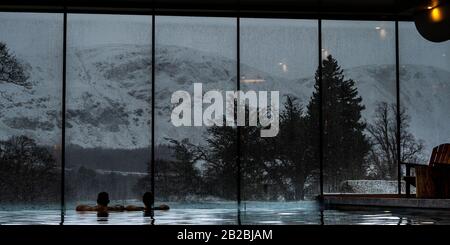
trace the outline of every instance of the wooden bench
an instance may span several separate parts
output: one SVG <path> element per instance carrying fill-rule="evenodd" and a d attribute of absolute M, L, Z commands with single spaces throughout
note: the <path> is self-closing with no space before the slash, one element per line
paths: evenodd
<path fill-rule="evenodd" d="M 424 164 L 410 163 L 403 163 L 406 167 L 406 174 L 403 179 L 406 181 L 406 195 L 410 197 L 410 186 L 412 185 L 416 187 L 416 198 L 450 198 L 450 144 L 443 144 L 436 147 L 434 147 L 428 165 Z M 415 176 L 411 176 L 411 168 L 415 168 Z"/>

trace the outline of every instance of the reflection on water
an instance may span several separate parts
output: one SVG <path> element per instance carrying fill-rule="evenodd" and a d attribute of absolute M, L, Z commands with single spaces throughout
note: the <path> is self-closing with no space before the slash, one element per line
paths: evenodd
<path fill-rule="evenodd" d="M 98 217 L 95 212 L 76 212 L 70 204 L 64 216 L 64 224 L 77 225 L 153 225 L 186 224 L 201 225 L 207 225 L 238 224 L 238 220 L 243 224 L 294 224 L 307 225 L 311 224 L 340 225 L 350 224 L 367 225 L 400 225 L 411 224 L 415 225 L 434 224 L 450 224 L 450 212 L 441 210 L 393 209 L 378 209 L 373 208 L 365 210 L 329 210 L 321 211 L 315 202 L 246 202 L 242 204 L 240 218 L 237 213 L 236 202 L 216 202 L 214 203 L 168 203 L 172 208 L 168 211 L 155 211 L 153 219 L 142 212 L 112 212 L 106 217 Z M 0 224 L 59 224 L 61 220 L 61 211 L 55 208 L 35 209 L 23 207 L 9 208 L 2 207 L 0 214 Z"/>
<path fill-rule="evenodd" d="M 303 224 L 307 225 L 312 224 L 321 224 L 321 213 L 319 207 L 316 202 L 310 201 L 304 201 L 302 202 L 246 202 L 242 204 L 241 220 L 243 224 L 247 225 L 256 224 L 254 225 L 263 224 Z"/>
<path fill-rule="evenodd" d="M 31 209 L 27 210 L 20 210 L 22 211 L 14 210 L 7 210 L 9 211 L 0 210 L 0 225 L 8 224 L 13 225 L 32 225 L 36 224 L 49 225 L 58 225 L 61 221 L 61 216 L 59 210 L 36 210 Z"/>

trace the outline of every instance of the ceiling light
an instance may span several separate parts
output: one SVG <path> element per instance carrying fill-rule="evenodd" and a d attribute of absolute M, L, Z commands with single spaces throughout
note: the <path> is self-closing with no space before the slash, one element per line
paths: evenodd
<path fill-rule="evenodd" d="M 380 35 L 381 39 L 385 39 L 387 34 L 386 30 L 385 29 L 381 29 L 380 31 Z"/>
<path fill-rule="evenodd" d="M 437 22 L 439 22 L 443 20 L 443 14 L 440 8 L 438 6 L 437 8 L 433 8 L 431 11 L 431 17 L 432 21 Z"/>
<path fill-rule="evenodd" d="M 266 81 L 263 79 L 244 79 L 242 80 L 241 81 L 241 82 L 246 83 L 261 83 Z"/>

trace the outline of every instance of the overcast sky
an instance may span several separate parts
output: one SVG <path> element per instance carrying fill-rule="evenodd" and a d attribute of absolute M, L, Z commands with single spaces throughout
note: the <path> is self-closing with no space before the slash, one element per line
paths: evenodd
<path fill-rule="evenodd" d="M 245 19 L 241 19 L 241 62 L 274 75 L 290 78 L 308 77 L 313 75 L 317 65 L 317 21 L 311 20 Z M 377 21 L 323 21 L 322 28 L 324 53 L 335 55 L 343 68 L 374 64 L 395 64 L 394 23 Z M 232 59 L 236 59 L 236 19 L 229 18 L 182 17 L 161 16 L 156 18 L 156 44 L 177 45 L 214 53 Z M 151 16 L 70 14 L 68 18 L 68 47 L 89 47 L 108 44 L 128 44 L 151 45 Z M 5 42 L 18 56 L 31 53 L 45 55 L 62 53 L 62 14 L 0 13 L 0 41 Z M 400 59 L 402 63 L 428 65 L 450 70 L 450 41 L 440 44 L 428 42 L 419 35 L 412 23 L 400 23 Z"/>

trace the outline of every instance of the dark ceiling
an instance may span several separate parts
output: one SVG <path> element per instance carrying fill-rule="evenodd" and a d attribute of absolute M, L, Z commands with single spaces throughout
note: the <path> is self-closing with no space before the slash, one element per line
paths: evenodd
<path fill-rule="evenodd" d="M 70 11 L 87 11 L 87 9 L 101 11 L 122 11 L 143 12 L 151 10 L 154 6 L 161 13 L 170 13 L 174 12 L 185 13 L 207 13 L 225 14 L 234 15 L 238 9 L 242 15 L 260 14 L 272 15 L 298 15 L 325 16 L 360 18 L 384 18 L 395 17 L 410 18 L 415 10 L 418 6 L 425 7 L 428 1 L 422 0 L 67 0 L 63 1 L 51 0 L 2 0 L 0 4 L 0 9 L 21 10 L 27 10 L 31 9 L 44 11 L 49 10 L 61 10 L 63 5 L 67 6 Z"/>

